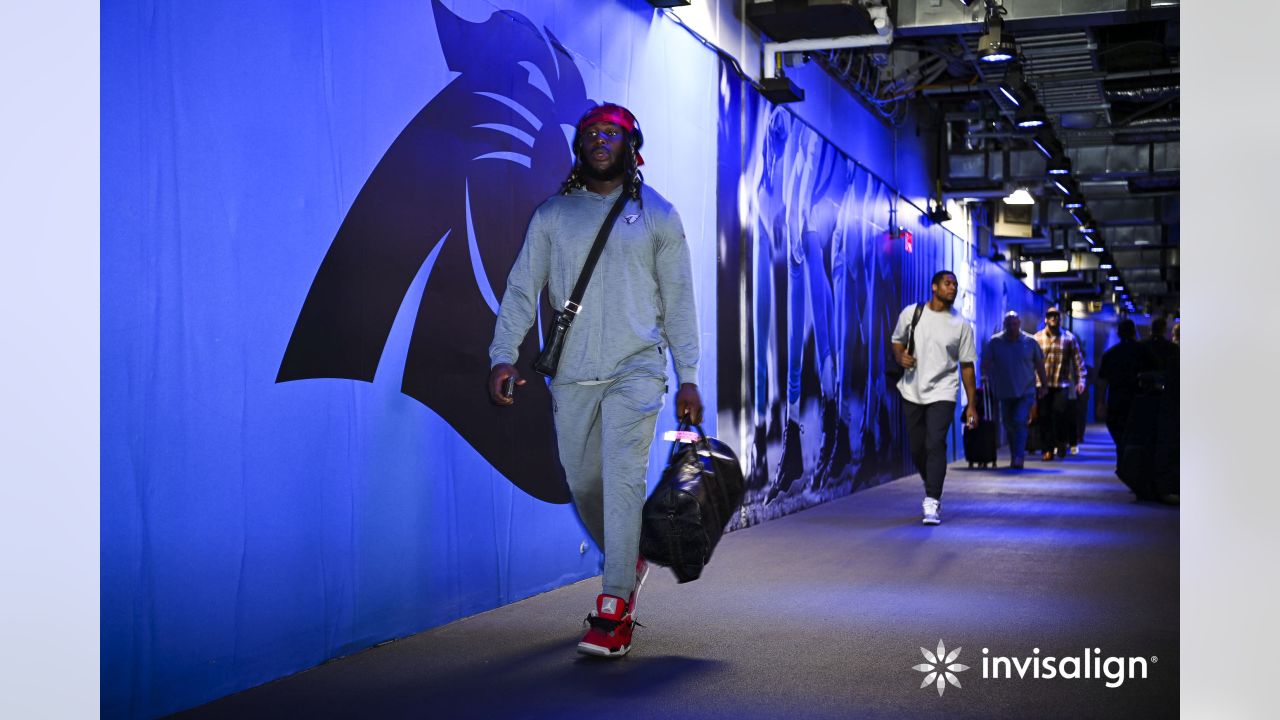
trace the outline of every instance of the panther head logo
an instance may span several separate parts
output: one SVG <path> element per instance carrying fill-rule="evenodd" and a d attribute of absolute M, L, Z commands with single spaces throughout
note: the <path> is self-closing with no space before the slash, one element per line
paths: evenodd
<path fill-rule="evenodd" d="M 537 204 L 556 191 L 571 167 L 570 139 L 577 119 L 592 105 L 572 56 L 549 31 L 541 31 L 521 14 L 499 10 L 482 22 L 466 21 L 435 0 L 432 4 L 446 63 L 458 75 L 415 115 L 383 155 L 345 216 L 310 288 L 279 368 L 277 382 L 317 378 L 373 380 L 395 317 L 424 262 L 432 265 L 419 303 L 402 382 L 402 391 L 435 411 L 500 472 L 528 494 L 548 502 L 569 502 L 552 427 L 550 393 L 529 365 L 538 352 L 542 327 L 535 327 L 522 344 L 520 371 L 528 379 L 515 406 L 498 409 L 487 402 L 488 350 L 507 273 L 522 244 L 525 225 Z M 543 298 L 542 326 L 552 314 Z"/>

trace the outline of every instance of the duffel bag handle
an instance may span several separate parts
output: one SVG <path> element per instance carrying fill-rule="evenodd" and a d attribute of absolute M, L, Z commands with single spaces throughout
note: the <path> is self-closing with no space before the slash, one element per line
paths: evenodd
<path fill-rule="evenodd" d="M 711 451 L 711 446 L 705 433 L 700 424 L 693 423 L 687 413 L 679 418 L 678 422 L 677 431 L 686 431 L 691 429 L 697 432 L 698 439 L 692 442 L 687 444 L 696 449 L 700 445 L 709 452 Z M 674 457 L 677 452 L 684 443 L 677 439 L 672 443 L 672 447 L 668 457 L 668 462 Z"/>

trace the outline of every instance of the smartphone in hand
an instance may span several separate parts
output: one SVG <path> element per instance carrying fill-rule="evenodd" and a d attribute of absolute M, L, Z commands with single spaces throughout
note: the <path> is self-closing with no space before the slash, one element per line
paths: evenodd
<path fill-rule="evenodd" d="M 510 399 L 513 398 L 516 381 L 516 376 L 510 376 L 504 380 L 502 388 L 502 395 L 506 398 Z"/>

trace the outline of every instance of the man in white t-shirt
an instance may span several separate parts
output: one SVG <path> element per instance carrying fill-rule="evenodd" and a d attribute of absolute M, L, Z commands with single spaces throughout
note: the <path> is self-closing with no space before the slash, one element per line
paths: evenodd
<path fill-rule="evenodd" d="M 906 371 L 897 386 L 902 397 L 912 459 L 924 482 L 925 496 L 922 504 L 924 525 L 940 524 L 940 502 L 947 463 L 947 436 L 954 414 L 958 389 L 957 366 L 968 398 L 976 397 L 975 361 L 976 353 L 973 327 L 953 307 L 958 291 L 957 277 L 951 271 L 943 270 L 934 275 L 931 282 L 932 297 L 917 316 L 915 303 L 902 310 L 892 337 L 895 359 Z M 964 411 L 965 427 L 974 428 L 979 424 L 977 411 L 972 401 Z"/>

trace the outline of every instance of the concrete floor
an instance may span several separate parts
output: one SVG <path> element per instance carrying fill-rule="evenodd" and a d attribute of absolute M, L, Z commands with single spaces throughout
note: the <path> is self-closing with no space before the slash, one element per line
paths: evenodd
<path fill-rule="evenodd" d="M 604 660 L 579 656 L 574 647 L 600 584 L 594 578 L 351 656 L 183 713 L 180 718 L 540 718 L 582 713 L 650 718 L 910 717 L 1017 718 L 1177 717 L 1179 684 L 1178 509 L 1137 502 L 1113 474 L 1114 451 L 1103 428 L 1092 427 L 1080 454 L 1059 462 L 1030 461 L 1020 474 L 1004 468 L 977 471 L 957 462 L 949 471 L 939 527 L 919 524 L 920 480 L 909 477 L 725 536 L 701 580 L 679 586 L 663 568 L 651 574 L 641 597 L 635 646 L 625 659 Z M 1026 679 L 983 676 L 984 647 L 991 657 L 1040 658 L 1094 655 L 1144 658 L 1148 674 L 1108 689 L 1105 679 Z M 968 669 L 954 674 L 962 687 L 921 687 L 922 648 L 935 650 L 940 640 Z"/>

